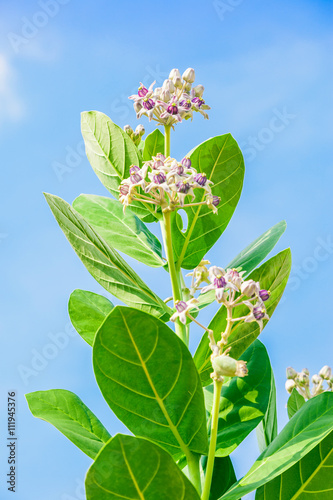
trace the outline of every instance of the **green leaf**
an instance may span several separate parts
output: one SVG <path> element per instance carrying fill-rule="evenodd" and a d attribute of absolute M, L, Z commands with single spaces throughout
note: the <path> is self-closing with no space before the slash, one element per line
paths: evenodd
<path fill-rule="evenodd" d="M 45 194 L 46 199 L 58 223 L 75 251 L 91 275 L 110 293 L 127 304 L 164 318 L 167 320 L 169 316 L 169 309 L 149 288 L 116 251 L 103 240 L 85 220 L 83 217 L 66 202 L 57 196 Z"/>
<path fill-rule="evenodd" d="M 185 345 L 168 326 L 154 317 L 135 309 L 116 306 L 109 315 L 97 333 L 93 349 L 93 361 L 96 380 L 106 401 L 119 419 L 126 425 L 133 434 L 151 439 L 175 455 L 189 450 L 203 454 L 207 452 L 207 441 L 206 418 L 203 394 L 198 374 L 189 351 Z"/>
<path fill-rule="evenodd" d="M 260 452 L 263 452 L 272 441 L 274 440 L 278 433 L 277 415 L 276 402 L 276 389 L 274 375 L 273 370 L 271 370 L 271 383 L 269 399 L 268 406 L 265 415 L 263 419 L 259 424 L 256 429 L 257 438 Z"/>
<path fill-rule="evenodd" d="M 136 500 L 200 500 L 197 492 L 185 475 L 181 472 L 169 454 L 158 446 L 146 440 L 125 435 L 118 434 L 103 448 L 88 471 L 85 484 L 87 500 L 117 500 L 121 499 Z"/>
<path fill-rule="evenodd" d="M 210 493 L 209 500 L 217 500 L 237 481 L 235 473 L 232 462 L 229 456 L 225 457 L 215 457 L 214 464 L 212 480 Z M 203 455 L 202 460 L 202 465 L 204 472 L 206 471 L 207 461 L 207 457 Z"/>
<path fill-rule="evenodd" d="M 256 489 L 270 481 L 291 467 L 301 459 L 321 442 L 333 429 L 333 394 L 326 392 L 307 402 L 294 416 L 286 425 L 281 432 L 259 457 L 245 476 L 233 486 L 220 498 L 224 500 L 237 500 L 242 496 Z"/>
<path fill-rule="evenodd" d="M 118 186 L 123 179 L 129 177 L 129 171 L 131 164 L 140 165 L 140 160 L 138 150 L 128 135 L 108 117 L 103 113 L 95 111 L 90 111 L 81 113 L 81 131 L 85 144 L 87 157 L 93 169 L 104 186 L 112 193 L 116 199 L 119 195 Z M 131 210 L 137 214 L 139 218 L 144 218 L 148 223 L 157 220 L 152 208 L 147 204 L 143 204 L 140 202 L 134 202 L 131 206 Z"/>
<path fill-rule="evenodd" d="M 256 492 L 256 500 L 332 500 L 333 496 L 333 476 L 332 472 L 333 464 L 333 433 L 331 432 L 328 436 L 298 462 L 282 474 L 260 488 Z"/>
<path fill-rule="evenodd" d="M 26 394 L 26 397 L 30 410 L 35 417 L 45 420 L 53 425 L 80 449 L 90 457 L 94 459 L 97 454 L 104 445 L 111 437 L 109 433 L 97 418 L 78 396 L 71 392 L 66 390 L 54 389 L 55 390 L 39 391 Z"/>
<path fill-rule="evenodd" d="M 305 400 L 303 396 L 294 388 L 288 400 L 287 405 L 287 410 L 289 419 L 293 417 L 296 412 L 305 404 Z"/>
<path fill-rule="evenodd" d="M 164 134 L 158 129 L 156 129 L 146 137 L 144 145 L 143 154 L 143 161 L 150 161 L 154 155 L 155 157 L 159 153 L 164 153 Z"/>
<path fill-rule="evenodd" d="M 270 252 L 274 247 L 286 229 L 286 221 L 281 221 L 272 227 L 255 240 L 234 258 L 226 267 L 231 269 L 241 267 L 246 273 L 246 275 L 252 271 Z"/>
<path fill-rule="evenodd" d="M 247 361 L 249 375 L 243 378 L 237 377 L 233 377 L 227 382 L 223 384 L 220 403 L 219 412 L 218 432 L 216 450 L 216 456 L 228 456 L 246 437 L 258 424 L 263 418 L 268 406 L 270 386 L 271 386 L 271 367 L 268 355 L 265 347 L 258 339 L 242 354 L 242 360 Z M 213 399 L 214 388 L 212 384 L 205 389 L 205 398 Z"/>
<path fill-rule="evenodd" d="M 187 269 L 192 269 L 196 267 L 207 252 L 219 238 L 227 226 L 237 205 L 241 192 L 244 174 L 244 162 L 242 154 L 235 140 L 230 134 L 212 138 L 204 142 L 194 149 L 189 155 L 192 162 L 192 166 L 200 172 L 206 173 L 208 179 L 214 182 L 212 189 L 213 194 L 221 197 L 221 202 L 218 208 L 218 214 L 213 214 L 211 209 L 204 205 L 185 208 L 188 216 L 188 226 L 186 231 L 182 232 L 178 225 L 180 216 L 174 213 L 173 218 L 173 239 L 175 258 L 178 262 L 178 266 Z M 195 202 L 200 202 L 204 200 L 203 189 L 195 189 Z"/>
<path fill-rule="evenodd" d="M 81 195 L 73 201 L 73 207 L 80 213 L 96 232 L 102 236 L 107 243 L 117 250 L 124 252 L 127 255 L 149 266 L 156 267 L 162 267 L 165 263 L 162 258 L 162 249 L 161 244 L 157 238 L 152 234 L 144 223 L 128 209 L 124 214 L 122 204 L 116 200 L 105 197 L 90 195 Z"/>
<path fill-rule="evenodd" d="M 78 289 L 72 292 L 69 299 L 68 310 L 71 322 L 75 329 L 88 344 L 92 346 L 97 331 L 104 320 L 114 307 L 112 303 L 105 297 L 95 293 Z"/>
<path fill-rule="evenodd" d="M 248 279 L 252 279 L 260 282 L 261 288 L 270 290 L 271 295 L 266 304 L 268 314 L 271 317 L 282 295 L 288 280 L 291 267 L 291 256 L 290 249 L 286 249 L 270 259 L 252 272 Z M 247 323 L 241 321 L 234 324 L 227 347 L 231 347 L 231 356 L 237 359 L 245 350 L 258 336 L 260 332 L 257 322 Z M 210 374 L 212 372 L 210 359 L 211 351 L 206 333 L 202 338 L 194 357 L 194 360 L 200 375 L 203 385 L 207 385 L 211 383 Z M 222 305 L 210 323 L 209 328 L 213 330 L 216 340 L 220 340 L 221 333 L 225 330 L 227 322 L 226 317 L 226 307 Z M 247 307 L 242 305 L 235 308 L 234 317 L 238 317 L 245 316 L 249 311 Z"/>

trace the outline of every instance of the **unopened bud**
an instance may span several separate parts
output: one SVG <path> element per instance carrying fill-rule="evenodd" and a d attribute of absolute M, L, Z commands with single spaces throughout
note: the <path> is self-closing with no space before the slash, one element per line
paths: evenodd
<path fill-rule="evenodd" d="M 320 384 L 321 382 L 322 384 L 322 378 L 318 375 L 316 374 L 312 376 L 312 383 L 316 385 Z"/>
<path fill-rule="evenodd" d="M 297 373 L 292 367 L 288 367 L 286 371 L 287 380 L 288 379 L 295 379 L 297 377 Z"/>
<path fill-rule="evenodd" d="M 156 98 L 160 98 L 162 90 L 162 87 L 157 87 L 154 91 L 154 97 Z"/>
<path fill-rule="evenodd" d="M 303 373 L 309 377 L 310 373 L 308 369 L 307 368 L 303 368 L 302 370 L 302 374 Z"/>
<path fill-rule="evenodd" d="M 166 79 L 163 84 L 162 88 L 163 90 L 167 90 L 172 93 L 173 93 L 175 89 L 173 81 L 170 79 Z"/>
<path fill-rule="evenodd" d="M 309 384 L 309 377 L 303 370 L 302 372 L 298 374 L 297 379 L 299 385 L 304 386 Z"/>
<path fill-rule="evenodd" d="M 248 370 L 245 361 L 238 361 L 226 355 L 221 355 L 216 357 L 212 361 L 212 365 L 214 370 L 218 376 L 227 376 L 231 377 L 235 376 L 242 377 L 246 376 L 248 374 Z"/>
<path fill-rule="evenodd" d="M 181 75 L 178 69 L 174 68 L 175 69 L 172 69 L 169 75 L 169 79 L 170 79 L 174 82 L 175 79 L 177 78 L 181 79 Z"/>
<path fill-rule="evenodd" d="M 143 125 L 141 124 L 140 124 L 136 127 L 135 132 L 137 135 L 138 133 L 140 137 L 144 135 L 145 133 L 145 129 Z"/>
<path fill-rule="evenodd" d="M 291 393 L 292 391 L 296 386 L 296 384 L 294 380 L 292 380 L 288 379 L 285 384 L 285 387 L 288 393 Z"/>
<path fill-rule="evenodd" d="M 202 85 L 198 85 L 193 88 L 196 98 L 197 97 L 202 97 L 202 96 L 204 92 L 204 86 Z"/>
<path fill-rule="evenodd" d="M 134 104 L 133 104 L 135 112 L 137 113 L 142 109 L 142 105 L 138 102 L 134 102 Z"/>
<path fill-rule="evenodd" d="M 169 90 L 167 89 L 163 89 L 162 87 L 162 90 L 160 94 L 160 99 L 164 102 L 166 103 L 167 102 L 171 99 L 171 95 Z"/>
<path fill-rule="evenodd" d="M 134 132 L 131 138 L 132 138 L 133 141 L 135 145 L 138 145 L 140 143 L 141 139 L 141 137 L 139 133 L 135 132 Z"/>
<path fill-rule="evenodd" d="M 332 375 L 332 371 L 330 367 L 326 365 L 324 367 L 323 366 L 319 372 L 319 376 L 326 380 L 330 380 L 330 379 Z"/>
<path fill-rule="evenodd" d="M 131 126 L 130 125 L 126 125 L 124 126 L 124 130 L 130 137 L 133 134 L 133 130 Z"/>
<path fill-rule="evenodd" d="M 185 90 L 186 92 L 190 92 L 192 87 L 192 84 L 190 83 L 186 83 L 185 86 Z"/>
<path fill-rule="evenodd" d="M 242 294 L 247 295 L 245 296 L 251 297 L 255 294 L 259 292 L 259 287 L 258 283 L 253 280 L 249 279 L 251 280 L 244 281 L 242 285 L 241 286 L 241 290 Z"/>
<path fill-rule="evenodd" d="M 188 83 L 192 84 L 195 80 L 195 72 L 193 68 L 189 68 L 187 69 L 186 69 L 182 76 L 183 80 Z"/>
<path fill-rule="evenodd" d="M 184 86 L 183 85 L 182 81 L 180 77 L 177 77 L 173 79 L 174 86 L 179 89 L 180 89 Z"/>

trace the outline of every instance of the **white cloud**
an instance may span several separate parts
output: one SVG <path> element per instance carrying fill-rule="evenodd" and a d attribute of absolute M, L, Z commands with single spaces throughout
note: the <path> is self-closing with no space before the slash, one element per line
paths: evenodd
<path fill-rule="evenodd" d="M 15 90 L 15 73 L 8 60 L 4 55 L 0 53 L 0 123 L 2 124 L 9 119 L 11 121 L 17 121 L 21 119 L 24 113 L 24 109 L 22 101 L 18 96 Z"/>

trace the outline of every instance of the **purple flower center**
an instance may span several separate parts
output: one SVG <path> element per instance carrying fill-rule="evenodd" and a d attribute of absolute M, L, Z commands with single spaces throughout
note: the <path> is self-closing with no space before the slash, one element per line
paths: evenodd
<path fill-rule="evenodd" d="M 270 294 L 267 290 L 263 289 L 259 291 L 259 297 L 264 301 L 268 300 L 270 296 Z"/>
<path fill-rule="evenodd" d="M 206 184 L 207 180 L 207 178 L 205 174 L 204 174 L 198 173 L 200 174 L 195 175 L 194 179 L 199 185 L 204 186 Z"/>
<path fill-rule="evenodd" d="M 187 305 L 185 301 L 180 301 L 178 302 L 177 302 L 175 306 L 178 312 L 180 313 L 186 310 L 187 309 Z"/>
<path fill-rule="evenodd" d="M 190 158 L 184 157 L 181 162 L 184 167 L 186 168 L 190 168 L 191 166 L 191 160 L 189 159 Z"/>
<path fill-rule="evenodd" d="M 181 193 L 187 194 L 190 189 L 190 184 L 185 182 L 178 182 L 176 185 L 178 189 L 178 192 Z"/>
<path fill-rule="evenodd" d="M 140 182 L 141 180 L 142 182 L 142 176 L 137 173 L 135 173 L 130 176 L 131 183 L 136 184 Z"/>
<path fill-rule="evenodd" d="M 126 184 L 122 184 L 124 185 L 120 185 L 119 190 L 121 195 L 122 195 L 126 196 L 129 192 L 129 186 Z"/>
<path fill-rule="evenodd" d="M 212 204 L 216 207 L 217 206 L 218 206 L 221 200 L 220 197 L 217 196 L 213 196 Z"/>
<path fill-rule="evenodd" d="M 177 103 L 174 103 L 170 104 L 167 108 L 167 112 L 172 115 L 178 114 L 178 108 L 176 104 Z"/>
<path fill-rule="evenodd" d="M 155 106 L 155 102 L 150 98 L 143 100 L 143 107 L 148 110 L 150 110 Z"/>
<path fill-rule="evenodd" d="M 133 174 L 141 170 L 140 169 L 138 166 L 134 165 L 130 167 L 130 174 Z"/>
<path fill-rule="evenodd" d="M 146 96 L 148 92 L 148 89 L 146 87 L 142 86 L 140 86 L 138 90 L 138 96 L 142 98 Z"/>
<path fill-rule="evenodd" d="M 205 105 L 205 102 L 203 98 L 199 97 L 195 97 L 192 99 L 192 103 L 193 103 L 198 107 L 200 108 L 204 103 Z"/>
<path fill-rule="evenodd" d="M 186 109 L 190 109 L 192 104 L 190 99 L 185 100 L 184 98 L 181 102 L 180 100 L 180 106 L 181 106 Z"/>
<path fill-rule="evenodd" d="M 153 176 L 153 179 L 156 184 L 161 184 L 165 182 L 166 181 L 166 177 L 165 174 L 160 172 L 161 173 L 157 173 L 159 174 Z"/>
<path fill-rule="evenodd" d="M 261 306 L 258 306 L 253 308 L 253 314 L 256 320 L 261 320 L 265 315 L 265 313 Z"/>
<path fill-rule="evenodd" d="M 226 278 L 221 277 L 219 278 L 215 278 L 213 283 L 216 289 L 217 288 L 223 288 L 225 287 L 227 283 L 225 279 Z"/>
<path fill-rule="evenodd" d="M 162 160 L 158 160 L 154 162 L 153 165 L 153 169 L 157 169 L 164 166 L 164 164 Z"/>

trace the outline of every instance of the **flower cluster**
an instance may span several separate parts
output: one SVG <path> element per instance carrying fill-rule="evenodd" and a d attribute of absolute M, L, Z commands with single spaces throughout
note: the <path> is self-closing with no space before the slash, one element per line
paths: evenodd
<path fill-rule="evenodd" d="M 205 111 L 211 108 L 206 104 L 203 98 L 204 86 L 198 85 L 192 88 L 195 78 L 195 74 L 194 69 L 189 68 L 181 75 L 178 69 L 173 69 L 170 73 L 169 78 L 165 80 L 162 86 L 154 89 L 155 81 L 147 88 L 141 83 L 138 89 L 138 93 L 129 97 L 134 103 L 134 108 L 138 118 L 144 115 L 148 117 L 150 121 L 154 120 L 163 125 L 172 126 L 176 123 L 181 121 L 193 118 L 193 112 L 199 112 L 208 120 L 208 116 Z"/>
<path fill-rule="evenodd" d="M 173 158 L 169 157 L 166 158 L 163 154 L 157 154 L 152 160 L 144 163 L 142 169 L 135 165 L 130 166 L 130 177 L 122 181 L 119 187 L 120 195 L 119 199 L 123 203 L 124 209 L 134 200 L 153 204 L 160 206 L 164 209 L 174 210 L 177 206 L 207 205 L 215 214 L 221 198 L 212 194 L 211 187 L 212 182 L 207 177 L 205 173 L 198 173 L 196 169 L 192 167 L 190 158 L 186 157 L 179 162 Z M 196 197 L 193 190 L 197 188 L 203 190 L 204 201 L 196 203 L 189 203 L 185 205 L 185 197 L 190 196 L 192 200 Z"/>
<path fill-rule="evenodd" d="M 292 367 L 288 367 L 286 372 L 287 380 L 285 385 L 287 392 L 291 393 L 294 388 L 306 399 L 309 399 L 323 392 L 333 391 L 333 380 L 332 371 L 329 366 L 325 365 L 321 369 L 318 374 L 313 375 L 311 379 L 313 385 L 311 390 L 310 387 L 310 372 L 305 368 L 299 373 L 295 371 Z"/>

